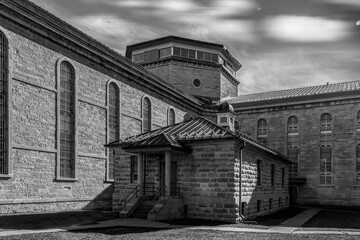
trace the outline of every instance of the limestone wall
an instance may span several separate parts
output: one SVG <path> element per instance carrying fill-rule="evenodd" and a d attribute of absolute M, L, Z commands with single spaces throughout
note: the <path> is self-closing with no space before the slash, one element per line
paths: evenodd
<path fill-rule="evenodd" d="M 299 123 L 299 177 L 306 177 L 306 184 L 299 187 L 298 192 L 298 203 L 303 204 L 320 204 L 329 205 L 360 206 L 360 190 L 359 183 L 356 179 L 360 172 L 356 172 L 356 143 L 360 133 L 356 130 L 357 126 L 357 115 L 360 108 L 360 99 L 351 99 L 349 100 L 343 100 L 297 105 L 293 105 L 274 108 L 263 108 L 238 111 L 237 121 L 239 122 L 240 130 L 252 137 L 256 138 L 256 124 L 258 119 L 262 118 L 266 119 L 268 126 L 268 140 L 269 146 L 282 152 L 287 155 L 287 119 L 291 116 L 297 116 Z M 319 180 L 320 170 L 320 118 L 323 113 L 328 113 L 332 115 L 333 125 L 332 157 L 331 161 L 332 175 L 332 184 L 321 185 Z"/>
<path fill-rule="evenodd" d="M 81 50 L 77 53 L 64 48 L 34 34 L 27 33 L 19 26 L 6 21 L 0 16 L 1 23 L 0 30 L 5 33 L 8 39 L 10 56 L 9 69 L 10 82 L 12 86 L 10 107 L 12 120 L 10 124 L 12 152 L 10 159 L 13 165 L 11 178 L 0 178 L 0 214 L 19 212 L 32 212 L 89 209 L 97 208 L 104 209 L 111 209 L 112 202 L 113 183 L 106 178 L 108 156 L 107 150 L 104 146 L 107 142 L 107 89 L 108 83 L 112 81 L 119 85 L 120 92 L 120 106 L 121 118 L 120 135 L 124 137 L 141 133 L 141 101 L 144 96 L 148 96 L 152 104 L 152 125 L 154 129 L 167 125 L 167 114 L 169 106 L 174 108 L 176 116 L 176 122 L 180 122 L 188 110 L 171 98 L 164 99 L 154 92 L 150 91 L 146 85 L 135 84 L 126 74 L 116 74 L 99 63 L 95 63 L 81 55 Z M 57 63 L 62 60 L 69 61 L 74 67 L 77 85 L 77 144 L 76 177 L 73 181 L 58 181 L 56 174 L 56 161 L 59 150 L 57 143 L 57 113 L 56 109 L 58 89 L 56 75 Z M 91 56 L 97 58 L 100 56 Z"/>

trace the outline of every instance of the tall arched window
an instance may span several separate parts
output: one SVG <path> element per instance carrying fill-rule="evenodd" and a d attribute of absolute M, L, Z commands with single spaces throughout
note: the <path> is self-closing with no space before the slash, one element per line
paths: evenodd
<path fill-rule="evenodd" d="M 75 73 L 73 68 L 70 63 L 66 61 L 62 61 L 60 64 L 60 178 L 75 178 L 75 113 Z"/>
<path fill-rule="evenodd" d="M 113 142 L 117 140 L 119 140 L 120 134 L 120 125 L 119 118 L 120 120 L 119 98 L 119 90 L 117 86 L 114 82 L 113 82 L 109 84 L 109 90 L 108 94 L 109 104 L 109 142 Z M 115 156 L 114 151 L 110 151 L 109 153 L 108 172 L 108 179 L 113 181 L 114 177 L 114 162 Z"/>
<path fill-rule="evenodd" d="M 148 97 L 144 97 L 143 99 L 142 108 L 142 115 L 143 125 L 142 132 L 144 133 L 150 131 L 151 131 L 151 103 L 149 98 Z"/>
<path fill-rule="evenodd" d="M 257 123 L 257 140 L 262 143 L 266 145 L 267 145 L 267 123 L 265 119 L 259 119 Z"/>
<path fill-rule="evenodd" d="M 5 35 L 0 30 L 0 175 L 8 175 L 10 172 L 9 167 L 8 138 L 8 79 L 8 42 Z"/>
<path fill-rule="evenodd" d="M 170 108 L 168 112 L 168 125 L 172 125 L 175 124 L 175 113 L 174 109 Z"/>
<path fill-rule="evenodd" d="M 294 116 L 292 116 L 288 118 L 287 127 L 287 135 L 288 155 L 289 159 L 293 161 L 293 165 L 290 165 L 289 174 L 295 177 L 298 173 L 298 165 L 299 141 L 299 134 L 298 119 Z"/>
<path fill-rule="evenodd" d="M 328 113 L 326 113 L 321 115 L 320 122 L 320 184 L 326 184 L 324 185 L 332 184 L 332 142 L 333 138 L 332 129 L 333 129 L 332 116 Z"/>

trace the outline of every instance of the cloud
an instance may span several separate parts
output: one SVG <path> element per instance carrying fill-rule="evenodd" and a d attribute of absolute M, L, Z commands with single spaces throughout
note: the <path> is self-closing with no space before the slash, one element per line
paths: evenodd
<path fill-rule="evenodd" d="M 146 25 L 140 25 L 130 21 L 113 16 L 109 15 L 91 15 L 87 16 L 83 16 L 73 17 L 70 22 L 76 23 L 82 30 L 101 42 L 105 42 L 113 48 L 118 51 L 124 51 L 125 47 L 126 46 L 134 43 L 134 39 L 140 40 L 146 40 L 156 38 L 158 37 L 158 33 L 156 33 L 156 29 L 147 27 Z M 141 38 L 139 38 L 139 33 L 141 33 Z"/>
<path fill-rule="evenodd" d="M 276 39 L 285 41 L 300 42 L 322 42 L 335 41 L 343 39 L 350 35 L 350 23 L 340 20 L 336 20 L 318 17 L 300 16 L 284 15 L 275 16 L 267 17 L 263 20 L 263 29 L 266 36 Z"/>
<path fill-rule="evenodd" d="M 360 7 L 360 1 L 358 0 L 323 0 L 323 1 L 331 3 L 333 3 L 341 5 L 348 5 L 353 6 Z"/>

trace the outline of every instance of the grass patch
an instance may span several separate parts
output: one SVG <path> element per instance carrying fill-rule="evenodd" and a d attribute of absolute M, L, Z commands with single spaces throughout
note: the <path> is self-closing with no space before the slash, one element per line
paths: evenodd
<path fill-rule="evenodd" d="M 321 210 L 321 211 L 317 213 L 314 217 L 301 226 L 303 227 L 301 228 L 335 228 L 340 229 L 338 228 L 353 229 L 360 229 L 360 212 L 341 211 L 331 210 Z M 325 229 L 320 229 L 323 230 Z"/>

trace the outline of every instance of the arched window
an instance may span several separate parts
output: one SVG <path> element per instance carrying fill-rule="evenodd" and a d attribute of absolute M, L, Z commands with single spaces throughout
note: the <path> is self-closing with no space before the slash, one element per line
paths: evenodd
<path fill-rule="evenodd" d="M 60 64 L 60 178 L 75 178 L 75 133 L 75 73 L 73 68 L 70 63 L 66 61 L 62 61 Z"/>
<path fill-rule="evenodd" d="M 168 112 L 168 125 L 172 125 L 175 124 L 175 113 L 174 109 L 170 108 Z"/>
<path fill-rule="evenodd" d="M 119 98 L 119 89 L 116 84 L 113 82 L 109 84 L 108 92 L 109 106 L 109 142 L 113 142 L 119 140 L 120 134 L 120 125 L 119 118 L 120 120 Z M 114 180 L 114 162 L 115 156 L 114 151 L 110 151 L 109 153 L 108 172 L 108 179 L 110 180 Z"/>
<path fill-rule="evenodd" d="M 8 132 L 8 93 L 9 95 L 8 88 L 8 42 L 6 36 L 0 30 L 0 175 L 6 175 L 10 174 L 9 158 L 9 154 L 8 149 L 9 151 Z"/>
<path fill-rule="evenodd" d="M 292 166 L 291 164 L 289 170 L 289 174 L 293 176 L 297 176 L 298 172 L 298 162 L 299 144 L 299 140 L 298 133 L 299 135 L 298 119 L 294 116 L 292 116 L 288 118 L 287 127 L 287 137 L 288 155 L 289 159 L 293 161 L 293 162 Z"/>
<path fill-rule="evenodd" d="M 151 131 L 151 103 L 149 98 L 147 97 L 146 96 L 143 100 L 142 107 L 142 113 L 143 127 L 142 132 L 144 133 L 150 131 Z"/>
<path fill-rule="evenodd" d="M 267 123 L 265 119 L 259 119 L 257 123 L 257 140 L 262 143 L 266 145 L 267 145 Z"/>

